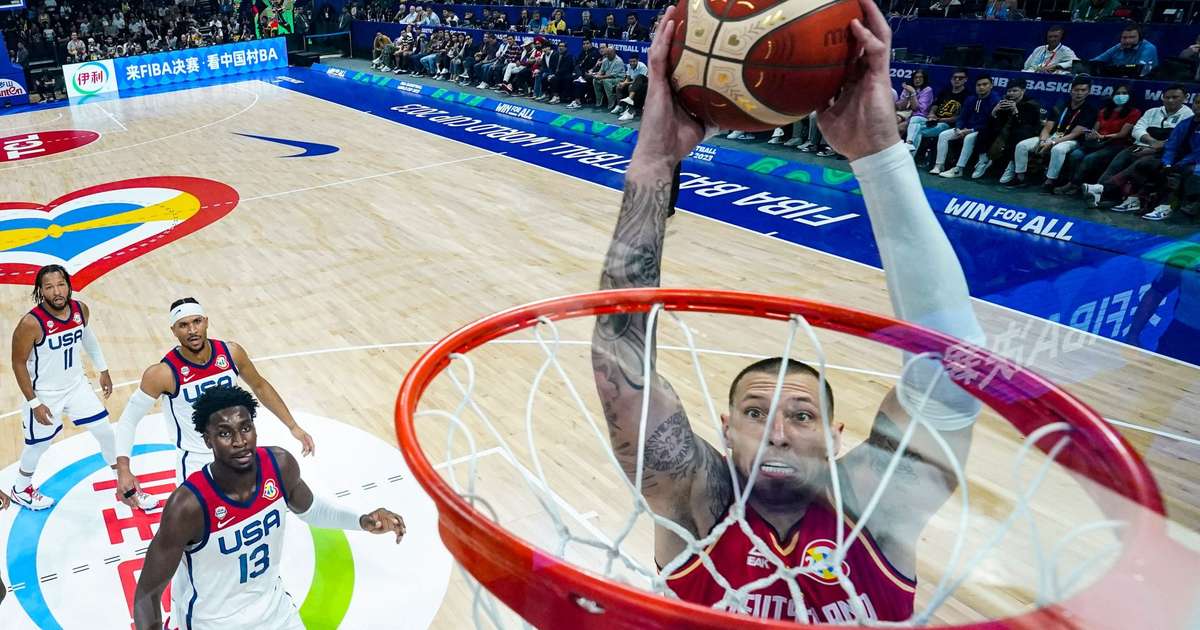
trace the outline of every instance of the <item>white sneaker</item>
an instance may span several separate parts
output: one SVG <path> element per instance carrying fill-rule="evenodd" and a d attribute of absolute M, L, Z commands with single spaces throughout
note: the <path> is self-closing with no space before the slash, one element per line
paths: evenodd
<path fill-rule="evenodd" d="M 1103 186 L 1099 184 L 1083 184 L 1083 194 L 1088 199 L 1090 207 L 1098 207 L 1102 198 L 1104 190 Z M 1118 210 L 1121 212 L 1131 211 L 1129 210 Z"/>
<path fill-rule="evenodd" d="M 745 132 L 738 131 L 731 134 L 726 138 L 737 140 L 749 140 L 755 138 L 752 134 Z"/>
<path fill-rule="evenodd" d="M 742 133 L 743 132 L 735 130 L 728 133 L 726 137 L 728 139 L 734 140 L 739 139 Z"/>
<path fill-rule="evenodd" d="M 566 106 L 567 108 L 572 109 L 578 109 L 582 107 L 582 106 L 578 100 L 574 100 Z"/>
<path fill-rule="evenodd" d="M 610 111 L 609 109 L 609 113 L 614 114 L 620 114 L 622 111 L 622 106 L 618 104 L 618 105 L 614 106 Z"/>
<path fill-rule="evenodd" d="M 475 87 L 478 89 L 488 89 L 490 85 L 486 82 L 482 81 Z"/>
<path fill-rule="evenodd" d="M 1006 184 L 1012 181 L 1015 177 L 1015 167 L 1014 163 L 1010 161 L 1002 175 L 999 180 L 999 184 Z"/>
<path fill-rule="evenodd" d="M 628 96 L 625 98 L 620 100 L 619 103 L 622 103 L 632 107 L 635 105 L 634 101 L 632 96 Z"/>
<path fill-rule="evenodd" d="M 18 491 L 15 487 L 10 490 L 10 497 L 13 503 L 34 511 L 44 510 L 54 505 L 54 500 L 41 494 L 38 490 L 30 485 L 23 490 Z"/>
<path fill-rule="evenodd" d="M 940 173 L 940 176 L 944 178 L 961 178 L 963 174 L 962 168 L 956 166 L 951 168 Z"/>
<path fill-rule="evenodd" d="M 784 146 L 789 147 L 796 147 L 800 145 L 802 141 L 800 137 L 794 137 L 790 139 L 783 143 Z"/>
<path fill-rule="evenodd" d="M 635 114 L 632 108 L 629 108 L 623 113 L 621 115 L 618 119 L 620 121 L 629 121 L 635 119 Z"/>
<path fill-rule="evenodd" d="M 977 164 L 971 175 L 971 179 L 981 179 L 991 164 L 990 160 L 982 159 L 977 162 Z"/>
<path fill-rule="evenodd" d="M 816 148 L 813 142 L 805 142 L 796 147 L 798 151 L 805 152 L 813 152 Z"/>
<path fill-rule="evenodd" d="M 1139 212 L 1141 209 L 1140 200 L 1137 196 L 1132 196 L 1127 198 L 1119 204 L 1111 209 L 1112 211 L 1122 213 Z M 1085 184 L 1085 194 L 1087 194 L 1086 188 Z"/>
<path fill-rule="evenodd" d="M 929 172 L 929 174 L 934 175 L 940 175 L 943 171 L 943 165 L 935 165 Z"/>
<path fill-rule="evenodd" d="M 458 75 L 457 74 L 458 78 L 463 79 L 468 79 L 470 78 L 468 74 L 464 72 Z"/>
<path fill-rule="evenodd" d="M 1172 214 L 1172 210 L 1169 204 L 1163 204 L 1156 207 L 1155 209 L 1141 217 L 1143 219 L 1153 221 L 1161 221 L 1169 218 Z"/>
<path fill-rule="evenodd" d="M 550 104 L 557 104 L 562 102 L 558 96 L 553 96 L 548 102 Z"/>
<path fill-rule="evenodd" d="M 782 138 L 785 134 L 782 128 L 778 127 L 773 129 L 771 139 Z"/>
<path fill-rule="evenodd" d="M 384 65 L 379 68 L 381 72 L 392 72 L 392 68 L 386 65 Z"/>
<path fill-rule="evenodd" d="M 164 507 L 165 502 L 157 499 L 145 492 L 141 492 L 136 495 L 136 501 L 139 508 L 147 513 L 157 512 Z"/>

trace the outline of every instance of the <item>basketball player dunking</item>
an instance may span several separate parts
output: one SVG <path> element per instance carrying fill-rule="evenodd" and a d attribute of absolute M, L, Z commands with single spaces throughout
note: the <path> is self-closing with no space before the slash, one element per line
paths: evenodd
<path fill-rule="evenodd" d="M 254 422 L 258 404 L 248 392 L 236 386 L 221 385 L 206 390 L 195 403 L 190 427 L 213 452 L 213 461 L 188 477 L 167 501 L 158 530 L 148 550 L 133 600 L 135 629 L 162 630 L 160 601 L 168 581 L 172 581 L 172 628 L 203 630 L 207 629 L 304 630 L 304 625 L 280 577 L 286 510 L 291 509 L 304 523 L 323 528 L 366 531 L 378 534 L 394 532 L 398 544 L 406 532 L 402 517 L 382 507 L 361 516 L 315 496 L 302 478 L 295 458 L 281 447 L 258 447 Z"/>
<path fill-rule="evenodd" d="M 70 417 L 75 425 L 86 427 L 99 442 L 104 461 L 115 468 L 114 432 L 108 420 L 108 413 L 84 375 L 81 354 L 86 351 L 100 375 L 100 384 L 106 399 L 112 392 L 112 382 L 98 341 L 88 325 L 91 321 L 89 306 L 73 299 L 70 275 L 61 265 L 49 265 L 39 269 L 34 282 L 33 297 L 37 305 L 19 321 L 12 340 L 12 368 L 19 388 L 26 400 L 22 416 L 25 442 L 11 495 L 12 501 L 27 509 L 42 510 L 54 505 L 54 500 L 41 494 L 31 483 L 37 464 L 63 426 L 63 416 Z"/>
<path fill-rule="evenodd" d="M 302 455 L 310 455 L 315 448 L 311 436 L 299 426 L 274 387 L 260 374 L 241 345 L 207 338 L 208 319 L 197 300 L 189 297 L 175 301 L 170 308 L 171 330 L 180 343 L 161 360 L 144 371 L 138 389 L 132 394 L 117 424 L 117 447 L 118 497 L 131 506 L 152 509 L 158 505 L 144 493 L 129 466 L 137 425 L 153 405 L 156 398 L 162 398 L 164 418 L 177 446 L 177 479 L 182 480 L 212 461 L 213 455 L 198 434 L 189 428 L 193 404 L 205 390 L 220 385 L 232 385 L 240 377 L 271 412 L 284 423 L 302 446 Z"/>
<path fill-rule="evenodd" d="M 631 479 L 636 470 L 643 389 L 650 386 L 642 490 L 650 508 L 702 539 L 737 506 L 727 457 L 745 490 L 761 442 L 764 449 L 743 515 L 763 547 L 734 525 L 703 551 L 734 589 L 774 574 L 778 564 L 809 569 L 797 577 L 799 600 L 782 578 L 754 590 L 742 602 L 727 607 L 758 617 L 829 622 L 853 621 L 859 615 L 886 621 L 904 621 L 913 613 L 917 539 L 929 519 L 956 488 L 951 466 L 926 427 L 939 431 L 959 461 L 965 460 L 979 403 L 948 380 L 939 362 L 924 357 L 904 371 L 903 387 L 890 390 L 880 406 L 868 439 L 839 459 L 838 468 L 846 516 L 843 522 L 832 504 L 817 370 L 794 360 L 770 359 L 748 366 L 731 382 L 728 413 L 721 415 L 725 454 L 694 434 L 679 398 L 664 377 L 653 372 L 648 385 L 643 378 L 646 313 L 598 317 L 591 348 L 595 375 L 616 456 Z M 976 343 L 983 341 L 961 268 L 924 195 L 914 164 L 896 133 L 889 75 L 890 30 L 873 1 L 860 0 L 866 25 L 856 20 L 850 28 L 861 54 L 839 99 L 819 115 L 819 126 L 833 149 L 848 157 L 860 184 L 883 263 L 893 308 L 900 317 Z M 600 282 L 603 289 L 659 286 L 666 219 L 674 203 L 672 186 L 676 167 L 704 137 L 705 130 L 674 102 L 665 73 L 652 73 L 638 142 L 626 175 L 623 202 Z M 833 566 L 838 526 L 846 533 L 877 487 L 900 438 L 918 410 L 923 420 L 863 533 L 846 551 L 844 562 Z M 688 556 L 666 583 L 681 599 L 708 606 L 719 604 L 727 593 L 697 556 Z M 663 526 L 655 526 L 655 560 L 662 567 L 690 551 L 684 540 Z M 668 68 L 668 37 L 657 37 L 650 50 L 650 68 Z M 825 392 L 834 448 L 840 448 L 842 424 L 833 422 L 833 390 Z M 786 367 L 776 414 L 768 417 L 780 367 Z M 854 585 L 858 601 L 852 601 L 837 580 L 839 571 Z M 668 33 L 674 33 L 674 8 L 668 8 L 661 22 Z"/>

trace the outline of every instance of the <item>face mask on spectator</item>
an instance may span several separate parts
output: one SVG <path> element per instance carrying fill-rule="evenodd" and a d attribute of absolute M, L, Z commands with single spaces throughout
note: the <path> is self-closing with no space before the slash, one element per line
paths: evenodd
<path fill-rule="evenodd" d="M 1116 105 L 1121 106 L 1127 104 L 1130 98 L 1128 94 L 1117 94 L 1113 96 L 1113 101 Z"/>

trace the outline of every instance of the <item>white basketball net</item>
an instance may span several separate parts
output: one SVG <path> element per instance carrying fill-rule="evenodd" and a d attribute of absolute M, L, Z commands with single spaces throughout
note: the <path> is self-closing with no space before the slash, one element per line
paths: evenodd
<path fill-rule="evenodd" d="M 1063 553 L 1075 539 L 1098 530 L 1118 530 L 1128 523 L 1105 519 L 1081 523 L 1060 537 L 1048 551 L 1039 541 L 1038 528 L 1030 505 L 1060 451 L 1069 444 L 1071 427 L 1067 422 L 1048 423 L 1025 437 L 1010 468 L 1011 481 L 1018 497 L 1013 508 L 972 555 L 964 560 L 964 537 L 971 515 L 968 485 L 963 466 L 936 429 L 929 431 L 952 465 L 961 499 L 957 532 L 944 571 L 926 604 L 916 609 L 912 618 L 902 623 L 871 621 L 852 582 L 841 570 L 849 547 L 858 540 L 885 492 L 918 425 L 925 424 L 921 413 L 937 381 L 915 398 L 898 393 L 899 400 L 920 400 L 914 408 L 906 408 L 913 420 L 908 424 L 874 494 L 869 498 L 853 529 L 838 527 L 835 556 L 825 564 L 808 567 L 789 567 L 751 528 L 745 519 L 746 505 L 758 473 L 782 391 L 787 362 L 781 362 L 763 436 L 745 487 L 741 487 L 731 458 L 726 457 L 734 490 L 733 504 L 725 518 L 699 539 L 679 524 L 654 513 L 641 495 L 649 388 L 644 391 L 639 436 L 638 463 L 633 483 L 626 477 L 610 447 L 607 432 L 595 418 L 559 361 L 558 354 L 564 343 L 556 325 L 544 317 L 531 329 L 544 358 L 534 377 L 525 406 L 525 434 L 533 468 L 516 467 L 553 524 L 557 538 L 552 546 L 540 540 L 538 546 L 565 560 L 568 548 L 577 545 L 604 552 L 603 567 L 586 567 L 612 581 L 630 582 L 614 570 L 621 568 L 645 579 L 646 590 L 668 597 L 675 597 L 665 580 L 696 557 L 726 593 L 714 608 L 746 613 L 748 595 L 781 579 L 786 583 L 795 603 L 795 622 L 811 623 L 797 579 L 804 573 L 834 572 L 853 610 L 853 624 L 924 625 L 1023 519 L 1035 550 L 1037 577 L 1035 604 L 1041 606 L 1058 601 L 1079 588 L 1098 562 L 1114 557 L 1121 542 L 1112 542 L 1091 554 L 1064 575 L 1059 565 L 1064 562 Z M 564 521 L 563 510 L 547 478 L 533 438 L 535 434 L 534 401 L 549 372 L 556 372 L 588 427 L 628 490 L 632 508 L 615 538 L 571 529 Z M 453 410 L 421 410 L 415 417 L 435 417 L 448 421 L 446 478 L 451 487 L 473 507 L 496 521 L 496 511 L 477 492 L 478 468 L 476 440 L 463 418 L 468 411 L 479 420 L 510 462 L 518 460 L 505 437 L 474 397 L 477 370 L 468 355 L 455 353 L 445 371 L 462 397 Z M 738 527 L 775 569 L 771 575 L 734 588 L 703 551 L 731 527 Z M 844 522 L 843 502 L 826 397 L 826 362 L 823 348 L 812 326 L 801 315 L 791 315 L 781 356 L 790 358 L 797 332 L 802 329 L 814 347 L 819 374 L 819 396 L 833 500 L 839 522 Z M 651 558 L 635 558 L 621 548 L 643 513 L 684 541 L 687 548 L 657 571 Z M 680 350 L 689 353 L 707 410 L 708 420 L 722 437 L 720 416 L 711 396 L 691 329 L 673 312 L 668 312 L 686 340 L 686 347 L 659 346 L 660 350 Z M 475 593 L 473 613 L 476 627 L 507 627 L 496 601 L 467 571 L 462 572 Z M 1024 461 L 1038 441 L 1053 433 L 1062 434 L 1028 481 L 1022 473 Z M 662 304 L 654 304 L 648 316 L 642 383 L 651 383 L 651 342 Z M 455 435 L 460 433 L 465 437 L 468 456 L 453 458 Z M 928 353 L 911 357 L 902 367 L 902 375 L 920 360 L 941 358 Z M 459 468 L 466 465 L 465 483 L 459 481 Z M 466 370 L 465 379 L 455 372 L 458 365 Z M 902 388 L 904 379 L 899 378 L 895 387 Z M 718 450 L 726 452 L 723 438 Z"/>

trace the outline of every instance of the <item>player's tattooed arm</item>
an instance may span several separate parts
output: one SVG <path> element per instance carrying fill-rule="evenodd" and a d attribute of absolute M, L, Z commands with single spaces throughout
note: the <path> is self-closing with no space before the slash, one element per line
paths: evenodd
<path fill-rule="evenodd" d="M 179 566 L 185 547 L 201 538 L 204 524 L 204 515 L 194 494 L 186 488 L 180 487 L 173 492 L 165 507 L 158 531 L 148 549 L 142 571 L 139 577 L 134 598 L 134 625 L 136 630 L 160 630 L 163 626 L 161 616 L 161 602 L 163 593 Z"/>

